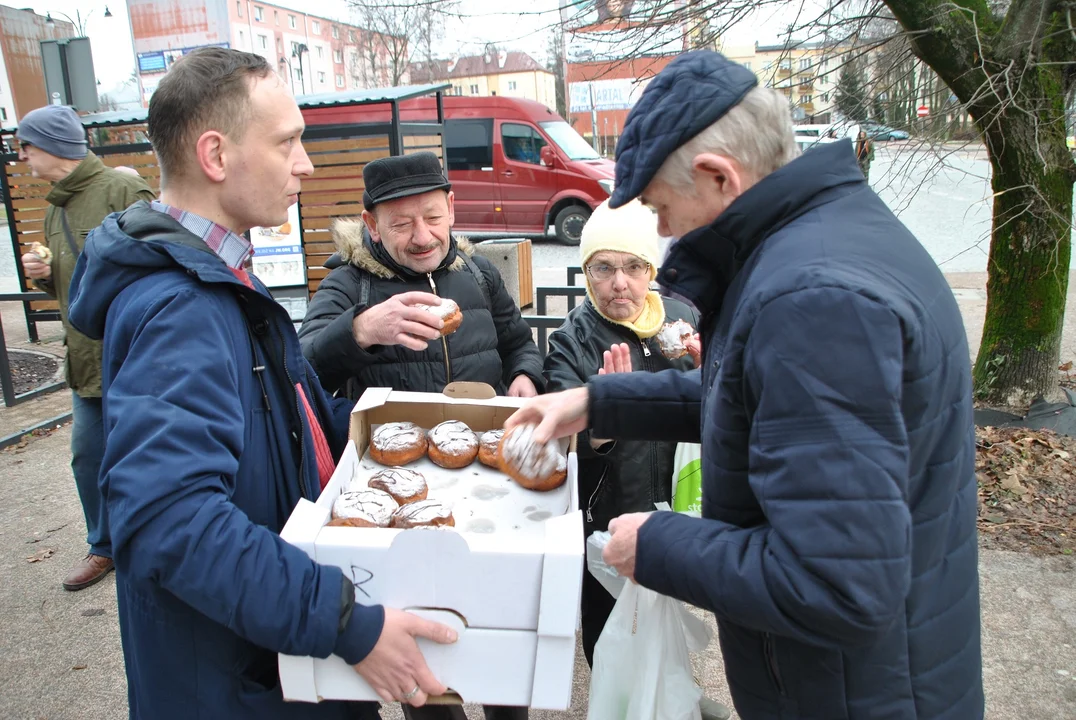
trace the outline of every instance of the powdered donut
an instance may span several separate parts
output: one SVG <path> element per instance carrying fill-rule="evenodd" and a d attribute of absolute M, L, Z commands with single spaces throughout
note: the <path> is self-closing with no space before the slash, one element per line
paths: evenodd
<path fill-rule="evenodd" d="M 396 467 L 380 471 L 370 478 L 368 487 L 387 492 L 400 506 L 410 503 L 426 499 L 428 492 L 428 487 L 424 477 L 418 472 L 405 468 Z"/>
<path fill-rule="evenodd" d="M 479 447 L 478 458 L 481 463 L 498 470 L 500 466 L 497 459 L 497 452 L 500 441 L 504 434 L 504 429 L 488 431 L 482 434 L 479 439 Z"/>
<path fill-rule="evenodd" d="M 387 493 L 375 488 L 343 492 L 334 502 L 332 511 L 333 519 L 329 524 L 357 527 L 388 527 L 394 512 L 399 508 L 399 504 Z"/>
<path fill-rule="evenodd" d="M 405 465 L 425 456 L 427 448 L 427 440 L 425 431 L 414 423 L 408 422 L 393 422 L 383 424 L 374 430 L 371 440 L 370 457 L 381 465 L 396 466 Z"/>
<path fill-rule="evenodd" d="M 445 323 L 441 330 L 441 336 L 446 336 L 456 331 L 461 323 L 463 318 L 461 310 L 456 302 L 447 298 L 442 298 L 440 305 L 433 305 L 417 304 L 416 307 L 431 313 L 440 318 Z"/>
<path fill-rule="evenodd" d="M 48 247 L 39 242 L 32 242 L 29 252 L 39 257 L 43 263 L 50 263 L 52 258 L 52 252 Z"/>
<path fill-rule="evenodd" d="M 408 528 L 428 526 L 454 526 L 454 519 L 450 509 L 437 500 L 427 499 L 401 506 L 392 516 L 391 527 L 396 528 Z"/>
<path fill-rule="evenodd" d="M 667 323 L 662 326 L 656 337 L 662 353 L 667 359 L 674 360 L 689 354 L 686 344 L 696 332 L 686 321 L 678 320 L 672 323 Z"/>
<path fill-rule="evenodd" d="M 559 487 L 566 480 L 566 465 L 557 443 L 552 440 L 544 444 L 536 444 L 532 438 L 537 425 L 520 425 L 505 433 L 499 446 L 497 457 L 501 464 L 500 469 L 514 479 L 520 486 L 531 490 L 548 491 Z"/>
<path fill-rule="evenodd" d="M 464 422 L 454 420 L 441 423 L 430 430 L 428 434 L 429 443 L 428 454 L 431 461 L 444 468 L 455 469 L 465 467 L 473 462 L 479 451 L 479 444 L 476 436 Z"/>

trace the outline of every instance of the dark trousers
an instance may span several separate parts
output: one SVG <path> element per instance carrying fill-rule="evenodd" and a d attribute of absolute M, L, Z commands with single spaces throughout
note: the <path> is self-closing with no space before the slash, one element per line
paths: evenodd
<path fill-rule="evenodd" d="M 72 453 L 71 465 L 87 528 L 87 540 L 91 554 L 112 558 L 112 551 L 107 516 L 107 509 L 98 483 L 104 448 L 103 412 L 101 398 L 83 398 L 73 392 L 71 449 Z"/>
<path fill-rule="evenodd" d="M 584 654 L 589 667 L 593 667 L 593 658 L 596 643 L 614 607 L 616 600 L 584 566 L 583 574 L 581 600 L 581 631 Z"/>
<path fill-rule="evenodd" d="M 417 708 L 406 705 L 402 705 L 405 720 L 469 720 L 463 708 L 458 705 L 429 705 Z M 507 707 L 483 706 L 485 720 L 528 720 L 528 707 Z"/>

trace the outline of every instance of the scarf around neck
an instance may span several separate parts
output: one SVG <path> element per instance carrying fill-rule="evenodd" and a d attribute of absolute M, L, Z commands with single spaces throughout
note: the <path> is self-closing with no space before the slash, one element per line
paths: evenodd
<path fill-rule="evenodd" d="M 605 319 L 612 324 L 624 327 L 633 332 L 639 339 L 646 339 L 657 335 L 664 323 L 666 315 L 661 296 L 655 291 L 651 290 L 646 295 L 642 312 L 634 322 L 614 320 L 603 313 L 592 291 L 589 278 L 587 276 L 587 294 L 596 311 Z"/>

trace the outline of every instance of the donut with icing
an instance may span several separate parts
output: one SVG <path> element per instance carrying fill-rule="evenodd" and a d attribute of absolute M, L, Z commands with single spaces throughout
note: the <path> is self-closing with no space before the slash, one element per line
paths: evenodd
<path fill-rule="evenodd" d="M 440 333 L 442 337 L 454 333 L 458 328 L 462 322 L 463 317 L 462 312 L 456 302 L 447 298 L 442 298 L 440 305 L 433 305 L 417 304 L 415 307 L 431 313 L 440 318 L 444 323 Z"/>
<path fill-rule="evenodd" d="M 404 529 L 408 528 L 423 527 L 454 526 L 455 522 L 451 510 L 439 501 L 431 499 L 427 499 L 407 504 L 400 507 L 393 513 L 391 520 L 391 527 Z"/>
<path fill-rule="evenodd" d="M 455 420 L 450 420 L 439 424 L 431 429 L 428 434 L 429 445 L 428 454 L 430 460 L 441 467 L 448 469 L 456 469 L 465 467 L 471 464 L 477 456 L 479 451 L 479 443 L 475 434 L 465 423 Z"/>
<path fill-rule="evenodd" d="M 29 250 L 30 253 L 38 256 L 43 263 L 50 263 L 52 259 L 52 252 L 48 247 L 39 242 L 34 241 Z"/>
<path fill-rule="evenodd" d="M 500 469 L 524 488 L 537 491 L 550 491 L 565 483 L 567 473 L 567 463 L 557 443 L 551 440 L 543 444 L 536 443 L 533 438 L 537 425 L 520 425 L 505 433 L 498 448 L 497 458 L 500 463 Z"/>
<path fill-rule="evenodd" d="M 426 432 L 413 422 L 392 422 L 383 424 L 373 431 L 370 447 L 370 457 L 380 464 L 390 466 L 402 466 L 420 459 L 426 454 L 428 445 Z"/>
<path fill-rule="evenodd" d="M 686 322 L 681 319 L 674 322 L 664 324 L 657 334 L 656 339 L 663 355 L 670 360 L 678 359 L 688 354 L 687 343 L 695 334 L 695 330 Z"/>
<path fill-rule="evenodd" d="M 368 527 L 389 527 L 394 513 L 400 506 L 392 496 L 381 490 L 368 488 L 344 492 L 333 502 L 331 526 Z"/>
<path fill-rule="evenodd" d="M 495 469 L 500 469 L 497 454 L 498 447 L 504 434 L 504 429 L 488 431 L 482 434 L 479 439 L 479 446 L 478 459 L 482 464 Z"/>
<path fill-rule="evenodd" d="M 411 469 L 399 467 L 395 467 L 380 471 L 371 477 L 368 483 L 369 487 L 386 492 L 401 506 L 410 503 L 426 499 L 428 494 L 428 486 L 423 475 Z"/>

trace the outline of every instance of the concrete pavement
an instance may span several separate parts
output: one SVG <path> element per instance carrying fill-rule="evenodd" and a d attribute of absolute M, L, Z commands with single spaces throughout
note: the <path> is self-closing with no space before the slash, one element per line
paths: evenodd
<path fill-rule="evenodd" d="M 127 717 L 125 681 L 116 610 L 114 576 L 78 594 L 63 591 L 60 585 L 67 568 L 85 552 L 85 530 L 68 462 L 69 427 L 17 449 L 0 452 L 0 570 L 5 581 L 0 584 L 0 718 L 7 720 L 116 720 Z M 990 719 L 1070 720 L 1076 716 L 1076 561 L 1073 557 L 1040 558 L 998 551 L 985 551 L 981 554 L 984 673 Z M 695 670 L 710 696 L 727 701 L 721 659 L 715 642 L 695 659 Z M 566 713 L 532 712 L 534 720 L 584 720 L 589 673 L 579 650 L 572 710 Z M 382 710 L 385 720 L 400 720 L 397 706 Z M 481 713 L 471 708 L 470 717 L 481 718 Z M 32 564 L 26 558 L 42 557 Z"/>

